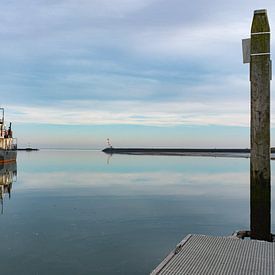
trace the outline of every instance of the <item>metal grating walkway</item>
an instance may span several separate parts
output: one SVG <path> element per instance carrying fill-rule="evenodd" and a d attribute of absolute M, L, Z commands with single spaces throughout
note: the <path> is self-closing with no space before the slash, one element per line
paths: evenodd
<path fill-rule="evenodd" d="M 152 271 L 151 275 L 194 274 L 198 275 L 201 274 L 206 275 L 221 274 L 225 275 L 228 274 L 232 275 L 243 274 L 252 274 L 265 275 L 275 274 L 275 243 L 253 240 L 243 240 L 232 237 L 215 237 L 200 235 L 188 235 L 183 241 L 179 243 L 174 251 L 170 253 L 154 271 Z"/>

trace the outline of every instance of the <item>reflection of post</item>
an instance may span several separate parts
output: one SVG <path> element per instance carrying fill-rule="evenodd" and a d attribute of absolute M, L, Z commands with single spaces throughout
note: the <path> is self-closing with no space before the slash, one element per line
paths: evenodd
<path fill-rule="evenodd" d="M 251 94 L 251 148 L 250 171 L 250 203 L 251 211 L 250 215 L 251 229 L 251 238 L 256 239 L 271 241 L 271 197 L 270 174 L 270 78 L 271 72 L 270 49 L 270 31 L 267 14 L 266 10 L 256 10 L 254 14 L 251 31 L 251 45 L 250 68 Z"/>
<path fill-rule="evenodd" d="M 1 214 L 3 214 L 3 192 L 2 187 L 1 185 L 1 189 L 0 193 L 1 191 L 0 195 L 1 207 Z"/>

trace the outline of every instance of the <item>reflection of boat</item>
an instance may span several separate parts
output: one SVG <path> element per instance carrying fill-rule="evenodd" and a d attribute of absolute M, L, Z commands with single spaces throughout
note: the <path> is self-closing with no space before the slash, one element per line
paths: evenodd
<path fill-rule="evenodd" d="M 17 166 L 16 162 L 13 162 L 9 163 L 4 163 L 0 164 L 0 193 L 1 209 L 2 207 L 1 213 L 3 213 L 3 202 L 5 194 L 9 194 L 8 195 L 10 199 L 11 193 L 12 184 L 15 180 L 16 182 L 17 170 Z"/>
<path fill-rule="evenodd" d="M 10 124 L 8 129 L 7 129 L 5 124 L 4 123 L 4 109 L 0 107 L 0 163 L 14 162 L 16 161 L 17 153 L 16 149 L 17 149 L 16 139 L 12 137 L 14 136 L 13 135 L 11 127 L 11 122 Z"/>

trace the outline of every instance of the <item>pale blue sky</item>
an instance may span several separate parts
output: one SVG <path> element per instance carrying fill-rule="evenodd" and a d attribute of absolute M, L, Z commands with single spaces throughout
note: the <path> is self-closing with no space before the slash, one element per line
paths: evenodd
<path fill-rule="evenodd" d="M 0 3 L 0 80 L 1 104 L 6 110 L 6 119 L 14 121 L 14 129 L 20 145 L 29 145 L 43 147 L 78 147 L 101 148 L 106 146 L 106 138 L 110 138 L 114 146 L 232 147 L 249 147 L 249 86 L 248 75 L 249 65 L 242 65 L 241 39 L 249 37 L 253 10 L 267 8 L 271 27 L 275 17 L 275 1 L 236 1 L 134 0 L 60 0 L 50 1 L 38 0 L 2 1 Z"/>

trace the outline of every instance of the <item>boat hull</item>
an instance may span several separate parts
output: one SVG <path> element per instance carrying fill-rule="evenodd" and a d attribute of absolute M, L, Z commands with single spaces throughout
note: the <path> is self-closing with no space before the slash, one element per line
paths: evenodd
<path fill-rule="evenodd" d="M 0 149 L 0 163 L 5 163 L 16 162 L 17 155 L 17 151 L 15 150 L 6 150 Z"/>

